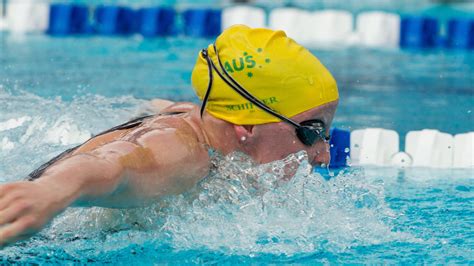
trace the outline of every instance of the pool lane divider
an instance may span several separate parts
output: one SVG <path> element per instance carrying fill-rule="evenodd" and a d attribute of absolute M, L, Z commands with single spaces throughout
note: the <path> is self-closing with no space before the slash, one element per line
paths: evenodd
<path fill-rule="evenodd" d="M 196 37 L 206 37 L 210 38 L 218 35 L 221 31 L 221 10 L 213 9 L 189 9 L 184 11 L 183 15 L 184 23 L 184 32 L 187 36 Z"/>
<path fill-rule="evenodd" d="M 183 35 L 193 37 L 214 38 L 224 29 L 235 24 L 246 24 L 253 27 L 266 27 L 282 29 L 293 39 L 308 47 L 330 47 L 360 46 L 386 48 L 419 49 L 445 48 L 452 49 L 474 49 L 474 16 L 454 17 L 445 23 L 429 16 L 419 15 L 402 15 L 381 11 L 360 12 L 355 16 L 347 11 L 331 9 L 311 11 L 292 7 L 275 8 L 268 11 L 260 7 L 251 5 L 234 5 L 223 9 L 209 8 L 193 8 L 182 10 L 164 6 L 151 6 L 138 9 L 119 5 L 106 5 L 90 6 L 82 4 L 55 3 L 51 4 L 28 1 L 12 1 L 7 4 L 6 16 L 0 19 L 0 29 L 16 32 L 45 32 L 51 36 L 84 35 L 129 36 L 137 33 L 147 38 Z"/>
<path fill-rule="evenodd" d="M 372 165 L 377 166 L 416 167 L 439 168 L 474 168 L 474 132 L 465 133 L 454 135 L 431 129 L 425 129 L 418 131 L 409 131 L 405 137 L 405 147 L 404 151 L 400 151 L 399 146 L 399 136 L 397 132 L 393 130 L 378 128 L 369 128 L 350 131 L 335 128 L 331 130 L 332 136 L 330 143 L 331 162 L 329 167 L 336 168 L 341 168 L 349 165 L 362 166 Z"/>
<path fill-rule="evenodd" d="M 131 8 L 118 6 L 98 6 L 94 12 L 94 27 L 95 33 L 102 35 L 129 35 L 135 33 L 138 27 L 137 19 L 137 12 Z"/>
<path fill-rule="evenodd" d="M 400 41 L 400 46 L 406 48 L 428 48 L 437 47 L 439 38 L 438 37 L 439 28 L 438 21 L 433 18 L 418 16 L 408 16 L 403 18 L 401 22 Z"/>
<path fill-rule="evenodd" d="M 137 30 L 141 35 L 145 37 L 168 36 L 176 34 L 175 22 L 176 18 L 176 12 L 173 8 L 159 7 L 151 7 L 147 8 L 143 8 L 138 11 L 138 26 Z"/>
<path fill-rule="evenodd" d="M 47 33 L 48 35 L 62 36 L 76 34 L 88 34 L 92 33 L 92 28 L 89 22 L 89 10 L 87 6 L 83 5 L 54 4 L 50 6 L 49 23 Z"/>
<path fill-rule="evenodd" d="M 464 19 L 451 19 L 448 23 L 448 30 L 446 46 L 450 48 L 473 49 L 474 47 L 474 20 Z"/>
<path fill-rule="evenodd" d="M 5 28 L 9 31 L 15 33 L 38 32 L 43 32 L 48 28 L 49 4 L 45 2 L 21 1 L 9 1 L 6 6 L 6 11 L 1 11 L 7 15 L 2 18 L 0 18 L 1 26 Z"/>
<path fill-rule="evenodd" d="M 150 37 L 167 36 L 176 34 L 175 23 L 176 12 L 174 9 L 165 7 L 158 7 L 142 8 L 137 10 L 126 7 L 118 6 L 100 5 L 93 10 L 83 5 L 54 4 L 50 6 L 49 23 L 47 34 L 54 36 L 75 35 L 89 35 L 93 34 L 109 36 L 112 35 L 129 35 L 138 33 L 146 37 Z"/>
<path fill-rule="evenodd" d="M 51 35 L 58 36 L 73 34 L 95 34 L 108 36 L 113 35 L 129 35 L 138 33 L 145 37 L 154 37 L 175 35 L 179 32 L 176 27 L 177 13 L 174 9 L 167 7 L 149 7 L 136 10 L 127 7 L 106 5 L 97 6 L 93 11 L 93 15 L 88 14 L 90 10 L 84 6 L 61 4 L 52 4 L 51 9 L 47 33 Z M 183 26 L 185 34 L 192 37 L 216 37 L 221 31 L 221 10 L 211 9 L 190 9 L 183 12 Z"/>
<path fill-rule="evenodd" d="M 330 156 L 331 154 L 330 164 L 329 164 L 331 168 L 338 168 L 347 166 L 348 162 L 348 158 L 350 157 L 350 132 L 346 130 L 336 128 L 332 128 L 330 133 L 331 137 L 329 145 L 330 145 Z"/>

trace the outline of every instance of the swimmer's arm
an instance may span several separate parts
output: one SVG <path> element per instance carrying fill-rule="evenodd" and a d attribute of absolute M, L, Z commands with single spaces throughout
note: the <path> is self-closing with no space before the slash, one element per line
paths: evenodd
<path fill-rule="evenodd" d="M 143 136 L 141 142 L 132 142 L 117 140 L 88 151 L 79 152 L 56 163 L 46 170 L 41 177 L 33 181 L 24 181 L 0 185 L 0 245 L 14 242 L 32 235 L 46 225 L 51 219 L 70 205 L 114 207 L 127 207 L 142 206 L 156 200 L 165 195 L 179 193 L 191 187 L 207 174 L 209 163 L 208 151 L 195 141 L 190 144 L 186 142 L 187 135 L 171 134 L 153 134 L 149 132 L 151 136 Z"/>
<path fill-rule="evenodd" d="M 45 172 L 45 176 L 36 180 L 37 182 L 52 183 L 61 183 L 65 186 L 72 185 L 70 193 L 75 200 L 70 203 L 79 206 L 97 206 L 119 208 L 142 206 L 155 201 L 165 195 L 178 194 L 194 186 L 200 179 L 206 175 L 209 168 L 209 160 L 207 149 L 196 141 L 193 137 L 185 134 L 165 133 L 154 134 L 150 131 L 147 135 L 134 142 L 117 140 L 85 153 L 77 153 L 57 167 Z"/>

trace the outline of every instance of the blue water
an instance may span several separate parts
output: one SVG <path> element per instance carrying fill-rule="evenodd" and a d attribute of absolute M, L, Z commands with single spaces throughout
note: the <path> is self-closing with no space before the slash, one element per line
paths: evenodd
<path fill-rule="evenodd" d="M 53 221 L 50 226 L 30 240 L 0 250 L 0 262 L 39 263 L 113 263 L 117 264 L 186 263 L 415 263 L 474 263 L 474 175 L 472 169 L 441 170 L 437 169 L 355 168 L 338 173 L 326 173 L 324 177 L 309 170 L 304 152 L 268 165 L 256 166 L 245 156 L 235 153 L 223 159 L 216 153 L 214 171 L 194 189 L 186 194 L 168 198 L 148 208 L 129 210 L 113 210 L 98 208 L 70 208 Z M 146 100 L 159 97 L 175 100 L 197 101 L 190 87 L 190 74 L 197 52 L 208 44 L 210 40 L 178 38 L 158 40 L 143 40 L 139 38 L 65 38 L 57 39 L 34 35 L 21 37 L 3 34 L 0 42 L 0 123 L 7 121 L 23 121 L 12 128 L 0 130 L 0 182 L 6 182 L 20 179 L 49 158 L 94 134 L 146 111 Z M 353 48 L 329 51 L 312 50 L 335 76 L 340 89 L 341 99 L 334 126 L 350 129 L 377 127 L 395 129 L 403 137 L 407 131 L 425 128 L 435 128 L 452 134 L 473 131 L 474 81 L 474 53 L 459 51 L 408 51 Z M 282 180 L 282 171 L 300 164 L 291 180 Z"/>

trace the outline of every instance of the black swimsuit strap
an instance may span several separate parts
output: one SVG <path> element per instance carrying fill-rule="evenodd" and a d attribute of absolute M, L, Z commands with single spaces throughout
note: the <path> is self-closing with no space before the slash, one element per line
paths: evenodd
<path fill-rule="evenodd" d="M 56 156 L 33 171 L 28 175 L 27 180 L 32 181 L 38 178 L 43 174 L 46 169 L 56 162 L 68 155 L 74 151 L 86 142 L 90 140 L 95 137 L 99 136 L 118 130 L 130 129 L 136 127 L 140 125 L 147 119 L 152 117 L 157 116 L 175 115 L 184 113 L 186 112 L 166 112 L 153 115 L 148 115 L 139 117 L 131 120 L 127 122 L 111 128 L 96 135 L 79 145 L 72 148 L 68 149 Z"/>

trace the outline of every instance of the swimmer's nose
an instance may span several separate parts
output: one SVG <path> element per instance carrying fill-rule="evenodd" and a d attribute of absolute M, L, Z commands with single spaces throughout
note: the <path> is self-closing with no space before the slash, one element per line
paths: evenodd
<path fill-rule="evenodd" d="M 329 164 L 330 160 L 329 144 L 328 143 L 324 143 L 324 147 L 320 148 L 316 154 L 313 160 L 312 165 L 315 166 L 321 166 L 322 164 L 327 165 Z"/>

